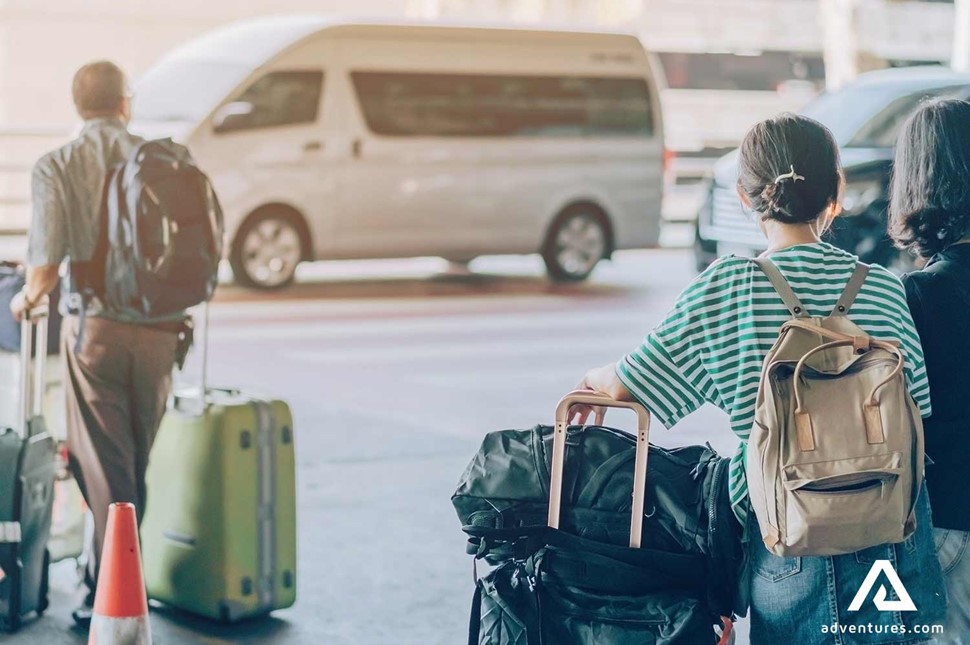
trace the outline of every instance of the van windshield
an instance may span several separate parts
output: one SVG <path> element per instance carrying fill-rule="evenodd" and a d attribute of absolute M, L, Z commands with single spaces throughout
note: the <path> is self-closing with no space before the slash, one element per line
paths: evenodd
<path fill-rule="evenodd" d="M 197 122 L 203 119 L 226 98 L 227 94 L 248 75 L 250 68 L 241 64 L 224 61 L 177 59 L 162 62 L 149 70 L 135 85 L 132 106 L 133 118 L 138 121 L 169 122 L 186 121 Z"/>

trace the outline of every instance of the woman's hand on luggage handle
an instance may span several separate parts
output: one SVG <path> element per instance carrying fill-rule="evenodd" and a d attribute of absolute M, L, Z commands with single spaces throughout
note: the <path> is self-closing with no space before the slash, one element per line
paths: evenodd
<path fill-rule="evenodd" d="M 633 401 L 633 398 L 616 373 L 616 366 L 613 362 L 601 367 L 589 370 L 576 387 L 575 390 L 587 390 L 608 396 L 618 401 Z M 570 422 L 579 425 L 585 425 L 590 415 L 594 414 L 595 424 L 601 425 L 605 416 L 605 408 L 585 405 L 576 405 L 570 412 Z"/>

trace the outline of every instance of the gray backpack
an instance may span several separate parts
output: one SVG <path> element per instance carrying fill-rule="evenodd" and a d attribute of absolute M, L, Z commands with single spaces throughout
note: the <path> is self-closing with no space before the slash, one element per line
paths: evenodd
<path fill-rule="evenodd" d="M 901 542 L 915 530 L 914 509 L 924 472 L 924 443 L 921 413 L 906 388 L 903 353 L 897 344 L 873 339 L 846 316 L 868 273 L 868 265 L 858 264 L 831 316 L 811 318 L 777 268 L 767 258 L 754 260 L 766 274 L 794 318 L 781 327 L 778 339 L 765 359 L 757 399 L 755 420 L 748 443 L 746 467 L 750 500 L 767 550 L 778 556 L 813 556 L 851 553 L 878 544 Z"/>

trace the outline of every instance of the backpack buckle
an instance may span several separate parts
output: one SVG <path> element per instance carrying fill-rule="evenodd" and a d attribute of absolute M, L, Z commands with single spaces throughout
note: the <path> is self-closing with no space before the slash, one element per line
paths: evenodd
<path fill-rule="evenodd" d="M 811 419 L 809 412 L 795 409 L 794 418 L 796 427 L 797 441 L 800 450 L 804 452 L 810 451 L 814 451 L 816 448 Z"/>
<path fill-rule="evenodd" d="M 886 440 L 879 404 L 871 402 L 865 402 L 863 408 L 865 425 L 867 440 L 870 445 L 877 444 L 884 444 Z"/>
<path fill-rule="evenodd" d="M 871 344 L 871 339 L 867 336 L 853 336 L 852 341 L 853 349 L 856 354 L 863 354 L 869 351 Z"/>

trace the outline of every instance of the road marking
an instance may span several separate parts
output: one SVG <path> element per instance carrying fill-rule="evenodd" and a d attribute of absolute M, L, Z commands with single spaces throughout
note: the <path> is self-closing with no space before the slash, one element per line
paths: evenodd
<path fill-rule="evenodd" d="M 645 311 L 630 310 L 625 312 L 609 311 L 566 313 L 560 316 L 552 316 L 547 312 L 523 313 L 495 312 L 487 315 L 439 316 L 405 319 L 383 319 L 342 322 L 321 321 L 291 324 L 270 323 L 218 328 L 215 324 L 212 330 L 212 343 L 219 343 L 246 340 L 333 340 L 337 339 L 392 338 L 446 333 L 473 336 L 485 333 L 497 333 L 513 342 L 517 332 L 547 330 L 551 333 L 578 330 L 598 330 L 601 336 L 616 336 L 619 330 L 624 330 L 636 340 L 650 330 L 657 320 Z"/>
<path fill-rule="evenodd" d="M 281 356 L 285 359 L 299 362 L 331 365 L 343 363 L 359 364 L 364 363 L 425 362 L 452 359 L 443 365 L 455 361 L 460 361 L 536 357 L 567 353 L 598 355 L 617 358 L 634 347 L 610 335 L 597 334 L 540 340 L 531 339 L 526 342 L 506 341 L 498 340 L 493 343 L 448 342 L 431 345 L 395 345 L 388 347 L 371 347 L 336 348 L 321 350 L 282 351 Z M 476 364 L 469 364 L 468 369 L 472 371 L 476 370 Z"/>
<path fill-rule="evenodd" d="M 576 296 L 548 294 L 523 294 L 517 295 L 453 296 L 449 295 L 406 298 L 315 300 L 213 303 L 210 315 L 214 321 L 245 319 L 262 319 L 273 321 L 288 317 L 303 316 L 307 317 L 346 314 L 367 316 L 408 314 L 415 312 L 432 314 L 439 312 L 466 311 L 492 311 L 499 309 L 529 311 L 568 306 L 576 302 Z"/>
<path fill-rule="evenodd" d="M 595 329 L 605 334 L 614 334 L 619 328 L 642 336 L 659 320 L 660 310 L 649 311 L 645 308 L 629 307 L 592 310 L 532 311 L 518 311 L 500 306 L 487 311 L 447 315 L 432 315 L 404 318 L 389 317 L 332 321 L 324 317 L 314 320 L 301 320 L 296 322 L 263 320 L 254 325 L 251 320 L 245 324 L 220 326 L 218 320 L 213 319 L 212 342 L 247 340 L 288 340 L 295 339 L 318 340 L 380 337 L 391 338 L 413 335 L 448 333 L 466 335 L 498 333 L 511 338 L 519 331 L 549 330 L 550 332 Z"/>

